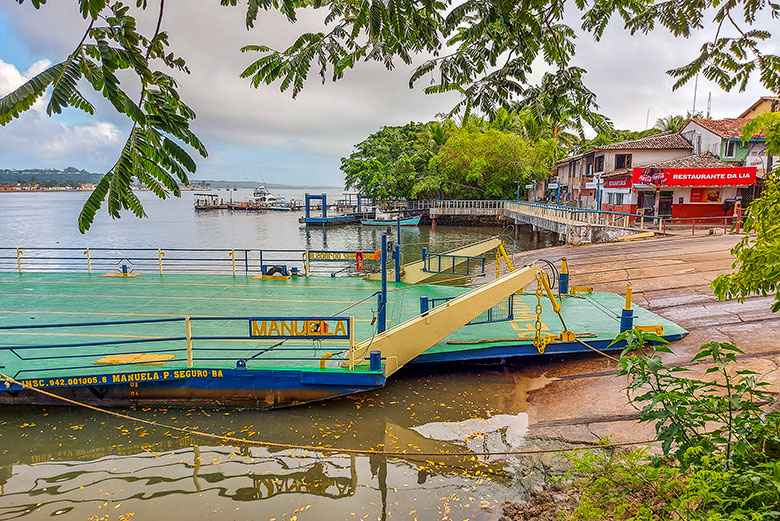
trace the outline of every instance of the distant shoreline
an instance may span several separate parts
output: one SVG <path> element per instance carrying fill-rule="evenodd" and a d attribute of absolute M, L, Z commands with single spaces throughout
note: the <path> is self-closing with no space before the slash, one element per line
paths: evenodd
<path fill-rule="evenodd" d="M 91 189 L 75 189 L 70 188 L 66 189 L 36 189 L 14 190 L 0 190 L 0 194 L 11 193 L 77 193 L 79 192 L 90 193 L 94 191 Z M 344 191 L 344 188 L 334 187 L 310 187 L 296 186 L 276 187 L 265 185 L 273 190 L 312 190 L 312 194 L 316 190 L 337 190 Z M 212 188 L 208 189 L 198 188 L 188 188 L 180 190 L 183 192 L 206 192 L 233 191 L 229 188 Z M 151 190 L 145 189 L 143 190 L 134 190 L 134 192 L 151 192 Z M 252 188 L 238 188 L 238 190 L 252 190 Z"/>

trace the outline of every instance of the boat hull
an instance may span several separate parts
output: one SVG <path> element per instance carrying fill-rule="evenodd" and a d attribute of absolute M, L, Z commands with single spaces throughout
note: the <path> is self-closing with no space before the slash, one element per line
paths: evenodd
<path fill-rule="evenodd" d="M 184 378 L 161 380 L 162 370 L 108 376 L 108 384 L 99 383 L 92 385 L 66 384 L 79 379 L 64 379 L 50 378 L 22 381 L 48 392 L 83 403 L 104 407 L 152 406 L 157 407 L 237 407 L 259 409 L 270 409 L 314 402 L 381 388 L 386 381 L 382 372 L 362 372 L 274 369 L 195 369 L 175 371 L 177 373 L 199 375 Z M 0 405 L 70 405 L 66 402 L 31 389 L 14 385 L 0 392 Z M 102 375 L 88 377 L 102 383 Z M 48 383 L 65 383 L 64 387 Z M 120 382 L 111 383 L 117 376 Z"/>
<path fill-rule="evenodd" d="M 398 225 L 398 220 L 396 219 L 384 220 L 386 219 L 361 219 L 361 224 L 367 226 L 389 226 Z M 421 216 L 414 216 L 416 217 L 404 218 L 400 220 L 400 226 L 418 226 L 421 220 Z"/>

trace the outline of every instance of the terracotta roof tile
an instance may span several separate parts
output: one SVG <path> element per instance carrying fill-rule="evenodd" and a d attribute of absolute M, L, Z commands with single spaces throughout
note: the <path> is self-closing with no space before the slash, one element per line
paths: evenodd
<path fill-rule="evenodd" d="M 693 149 L 692 145 L 684 138 L 680 134 L 674 133 L 667 133 L 665 134 L 658 134 L 635 140 L 627 141 L 596 147 L 596 150 L 634 150 L 657 149 Z"/>
<path fill-rule="evenodd" d="M 645 167 L 664 168 L 731 168 L 735 166 L 730 163 L 721 161 L 715 156 L 709 153 L 686 156 L 685 157 L 668 160 L 660 161 L 648 164 L 636 165 L 632 168 L 616 170 L 602 174 L 602 178 L 620 177 L 631 173 L 634 167 L 645 168 Z"/>
<path fill-rule="evenodd" d="M 710 131 L 724 139 L 742 139 L 741 133 L 742 127 L 751 119 L 747 118 L 728 118 L 717 120 L 698 118 L 691 119 L 691 121 Z M 762 132 L 752 139 L 760 139 L 764 136 Z"/>

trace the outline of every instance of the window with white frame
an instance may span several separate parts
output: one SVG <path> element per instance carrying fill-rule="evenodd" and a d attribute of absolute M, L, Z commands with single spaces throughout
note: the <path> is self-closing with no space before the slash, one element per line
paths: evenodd
<path fill-rule="evenodd" d="M 724 156 L 728 158 L 733 158 L 736 156 L 736 152 L 737 142 L 735 141 L 727 141 L 726 143 Z"/>
<path fill-rule="evenodd" d="M 620 193 L 609 192 L 608 195 L 608 204 L 610 205 L 619 206 L 623 204 L 623 195 L 624 194 Z"/>

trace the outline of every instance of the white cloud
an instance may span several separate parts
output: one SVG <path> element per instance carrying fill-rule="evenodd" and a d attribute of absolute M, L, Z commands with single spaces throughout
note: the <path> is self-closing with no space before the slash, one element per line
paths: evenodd
<path fill-rule="evenodd" d="M 259 160 L 267 171 L 289 171 L 292 165 L 284 159 L 294 155 L 309 158 L 311 178 L 332 183 L 341 177 L 335 166 L 339 157 L 349 154 L 353 145 L 381 126 L 428 120 L 457 103 L 456 96 L 423 95 L 422 84 L 410 91 L 407 83 L 412 67 L 401 64 L 392 72 L 375 63 L 361 64 L 336 83 L 321 84 L 315 69 L 299 98 L 293 101 L 289 92 L 280 93 L 277 84 L 254 89 L 238 75 L 255 58 L 251 53 L 241 54 L 238 48 L 249 43 L 265 43 L 278 48 L 286 47 L 298 33 L 320 29 L 321 14 L 305 11 L 296 24 L 290 25 L 278 13 L 263 13 L 255 30 L 245 30 L 243 7 L 223 8 L 216 2 L 168 1 L 162 27 L 169 32 L 173 50 L 186 59 L 193 74 L 180 77 L 182 95 L 199 116 L 193 127 L 214 153 L 214 159 L 199 160 L 198 178 L 231 177 L 224 165 L 246 172 L 256 172 Z M 661 29 L 646 36 L 631 36 L 617 23 L 611 23 L 602 41 L 596 44 L 588 34 L 580 36 L 575 63 L 587 69 L 586 84 L 597 94 L 601 109 L 621 128 L 643 129 L 650 109 L 649 126 L 659 117 L 686 112 L 693 102 L 693 83 L 672 93 L 673 80 L 665 74 L 667 69 L 685 64 L 696 54 L 702 42 L 713 35 L 704 32 L 689 39 L 675 39 Z M 0 5 L 0 15 L 7 19 L 32 55 L 62 60 L 81 37 L 85 24 L 71 3 L 48 3 L 37 12 L 29 3 Z M 91 142 L 82 152 L 101 162 L 100 168 L 109 168 L 116 156 L 116 130 L 126 123 L 108 104 L 96 103 L 99 123 L 42 126 L 24 143 L 49 161 Z M 754 83 L 746 93 L 724 93 L 703 79 L 699 84 L 697 109 L 705 109 L 708 92 L 713 92 L 713 117 L 735 116 L 766 92 Z M 0 128 L 0 153 L 12 153 L 15 158 L 20 153 L 6 147 L 8 132 L 19 133 L 19 128 Z M 156 21 L 153 7 L 140 22 L 144 30 Z M 252 152 L 229 157 L 221 155 L 237 148 Z M 576 26 L 577 11 L 571 11 L 566 18 Z M 8 73 L 0 72 L 0 89 L 6 74 L 24 75 L 15 70 Z M 55 25 L 59 29 L 41 32 L 41 27 Z M 31 165 L 37 157 L 25 151 Z M 772 21 L 764 20 L 759 25 L 766 26 Z"/>
<path fill-rule="evenodd" d="M 118 127 L 112 123 L 98 120 L 88 120 L 84 124 L 71 123 L 55 118 L 49 118 L 45 111 L 45 104 L 43 97 L 34 102 L 33 109 L 0 129 L 0 155 L 5 161 L 0 167 L 56 167 L 63 168 L 69 165 L 90 169 L 101 170 L 113 162 L 122 142 L 123 136 Z M 20 72 L 14 65 L 0 60 L 0 96 L 8 94 L 50 65 L 51 61 L 45 60 L 36 61 L 26 72 Z"/>
<path fill-rule="evenodd" d="M 4 96 L 13 91 L 44 70 L 52 64 L 49 60 L 40 60 L 32 64 L 26 72 L 22 73 L 13 65 L 5 62 L 0 59 L 0 96 Z M 42 115 L 45 111 L 45 104 L 43 99 L 40 98 L 33 103 L 32 109 Z"/>

